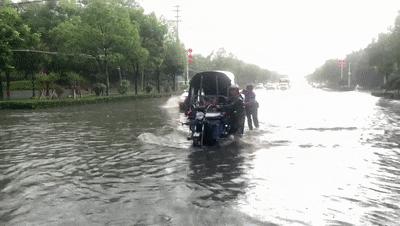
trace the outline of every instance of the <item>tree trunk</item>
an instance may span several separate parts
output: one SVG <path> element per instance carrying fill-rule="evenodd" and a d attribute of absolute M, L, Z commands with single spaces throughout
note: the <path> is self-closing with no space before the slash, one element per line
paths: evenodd
<path fill-rule="evenodd" d="M 116 68 L 118 69 L 119 78 L 120 86 L 122 85 L 122 79 L 121 68 L 120 67 Z"/>
<path fill-rule="evenodd" d="M 73 93 L 73 99 L 76 99 L 76 85 L 73 85 L 72 89 Z"/>
<path fill-rule="evenodd" d="M 144 70 L 143 68 L 141 71 L 141 89 L 143 93 L 144 91 L 144 87 L 145 89 L 144 85 L 145 83 L 144 79 L 145 81 Z"/>
<path fill-rule="evenodd" d="M 386 85 L 387 81 L 387 76 L 385 72 L 383 79 L 383 85 Z"/>
<path fill-rule="evenodd" d="M 157 82 L 157 90 L 159 94 L 160 92 L 160 70 L 158 67 L 156 72 Z"/>
<path fill-rule="evenodd" d="M 45 90 L 46 88 L 45 95 L 47 98 L 50 94 L 50 82 L 46 82 L 45 88 L 46 86 Z"/>
<path fill-rule="evenodd" d="M 6 93 L 7 99 L 10 99 L 10 73 L 7 69 L 6 71 Z"/>
<path fill-rule="evenodd" d="M 110 87 L 109 72 L 108 66 L 107 51 L 108 50 L 104 49 L 105 63 L 105 67 L 106 83 L 106 95 L 109 96 L 110 91 Z"/>
<path fill-rule="evenodd" d="M 134 72 L 135 70 L 134 75 L 135 73 L 134 79 L 134 83 L 135 95 L 139 94 L 138 93 L 138 83 L 139 69 L 139 65 L 137 64 L 135 64 L 135 68 Z"/>
<path fill-rule="evenodd" d="M 176 77 L 175 73 L 173 74 L 172 75 L 173 89 L 174 93 L 176 90 Z"/>
<path fill-rule="evenodd" d="M 0 100 L 3 100 L 4 99 L 3 90 L 2 77 L 0 73 Z"/>
<path fill-rule="evenodd" d="M 31 76 L 32 88 L 32 97 L 33 99 L 36 95 L 35 89 L 36 91 L 35 86 L 35 75 L 33 72 Z"/>

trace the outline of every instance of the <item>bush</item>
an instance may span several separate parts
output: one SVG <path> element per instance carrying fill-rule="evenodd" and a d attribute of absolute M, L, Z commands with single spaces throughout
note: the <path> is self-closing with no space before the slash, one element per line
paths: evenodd
<path fill-rule="evenodd" d="M 29 80 L 24 80 L 20 81 L 11 81 L 10 84 L 10 89 L 11 91 L 26 90 L 31 90 L 32 88 L 32 82 Z M 2 84 L 5 90 L 6 84 L 4 81 L 3 84 Z"/>
<path fill-rule="evenodd" d="M 121 94 L 127 94 L 130 84 L 128 80 L 123 80 L 122 79 L 121 84 L 118 89 L 118 92 Z"/>
<path fill-rule="evenodd" d="M 56 107 L 61 107 L 73 105 L 87 104 L 98 103 L 111 102 L 132 100 L 136 100 L 146 98 L 153 98 L 170 96 L 167 94 L 147 94 L 145 95 L 127 95 L 121 96 L 115 95 L 117 96 L 95 97 L 93 96 L 84 98 L 76 99 L 58 99 L 54 100 L 48 99 L 32 99 L 18 100 L 4 101 L 0 101 L 0 109 L 34 109 Z"/>
<path fill-rule="evenodd" d="M 18 81 L 26 79 L 26 75 L 24 73 L 17 71 L 13 71 L 15 72 L 10 73 L 10 81 Z"/>
<path fill-rule="evenodd" d="M 64 90 L 60 85 L 54 85 L 54 87 L 55 93 L 56 93 L 58 98 L 61 98 L 62 94 L 63 96 Z"/>
<path fill-rule="evenodd" d="M 397 77 L 392 77 L 383 87 L 384 89 L 389 90 L 396 90 L 400 89 L 400 77 L 395 76 Z"/>
<path fill-rule="evenodd" d="M 66 75 L 66 79 L 68 83 L 71 87 L 74 87 L 82 85 L 85 81 L 85 80 L 82 76 L 77 73 L 73 72 L 67 72 Z"/>
<path fill-rule="evenodd" d="M 42 73 L 37 74 L 37 76 L 36 76 L 39 86 L 39 88 L 44 89 L 50 89 L 54 87 L 56 80 L 57 82 L 60 78 L 59 74 L 57 73 L 52 72 L 48 74 Z"/>
<path fill-rule="evenodd" d="M 188 82 L 189 83 L 188 81 L 187 84 L 183 83 L 180 83 L 179 86 L 179 90 L 188 90 L 189 88 Z"/>
<path fill-rule="evenodd" d="M 146 93 L 148 93 L 152 92 L 153 88 L 151 85 L 147 85 L 145 88 Z"/>
<path fill-rule="evenodd" d="M 104 95 L 105 92 L 107 87 L 105 84 L 101 83 L 96 83 L 93 87 L 93 91 L 95 92 L 96 96 Z"/>

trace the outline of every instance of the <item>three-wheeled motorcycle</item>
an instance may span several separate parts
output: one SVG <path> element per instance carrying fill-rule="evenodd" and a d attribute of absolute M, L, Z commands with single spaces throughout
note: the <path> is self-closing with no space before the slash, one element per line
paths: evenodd
<path fill-rule="evenodd" d="M 229 112 L 224 112 L 224 105 L 228 104 L 228 94 L 230 86 L 235 85 L 234 76 L 231 72 L 219 71 L 205 71 L 194 75 L 189 84 L 190 85 L 188 93 L 188 108 L 186 112 L 187 119 L 188 119 L 186 124 L 189 125 L 190 130 L 190 134 L 188 138 L 192 140 L 194 146 L 211 146 L 217 144 L 221 139 L 225 139 L 229 137 L 233 134 Z"/>

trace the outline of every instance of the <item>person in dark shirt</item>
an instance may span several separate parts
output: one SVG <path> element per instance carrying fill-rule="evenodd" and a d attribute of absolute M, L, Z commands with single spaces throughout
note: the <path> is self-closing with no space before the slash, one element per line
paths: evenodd
<path fill-rule="evenodd" d="M 256 100 L 256 96 L 253 90 L 253 86 L 252 85 L 248 85 L 245 90 L 242 91 L 245 97 L 244 101 L 246 113 L 247 120 L 249 129 L 252 130 L 253 128 L 253 122 L 254 124 L 254 125 L 257 129 L 259 127 L 258 114 L 258 109 L 259 105 L 257 101 Z"/>
<path fill-rule="evenodd" d="M 235 86 L 233 86 L 229 88 L 229 95 L 228 104 L 224 105 L 224 109 L 229 115 L 231 127 L 231 133 L 239 136 L 243 135 L 244 129 L 245 113 L 245 109 L 243 99 L 241 95 L 240 96 L 239 88 Z"/>

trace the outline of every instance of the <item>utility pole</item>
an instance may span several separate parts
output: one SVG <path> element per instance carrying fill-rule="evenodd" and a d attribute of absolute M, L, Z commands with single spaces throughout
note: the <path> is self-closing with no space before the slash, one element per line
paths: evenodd
<path fill-rule="evenodd" d="M 180 44 L 179 31 L 179 23 L 182 22 L 180 14 L 181 10 L 180 9 L 180 5 L 175 5 L 174 8 L 176 8 L 172 11 L 176 13 L 175 18 L 176 19 L 172 21 L 176 23 L 175 27 L 176 26 L 175 30 L 176 40 L 178 44 Z M 188 66 L 186 66 L 186 75 L 188 72 Z M 185 84 L 187 84 L 187 79 L 185 79 Z"/>
<path fill-rule="evenodd" d="M 180 17 L 181 19 L 180 12 L 181 12 L 180 7 L 181 6 L 177 5 L 173 7 L 176 9 L 172 10 L 176 13 L 175 18 L 176 19 L 172 21 L 176 23 L 176 32 L 175 30 L 176 35 L 176 39 L 179 43 L 179 22 L 181 22 Z"/>

